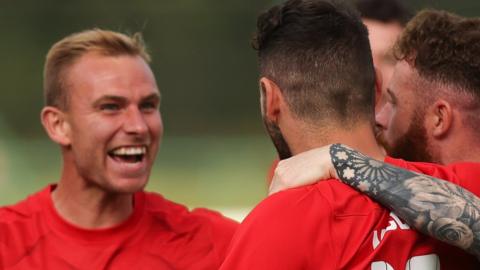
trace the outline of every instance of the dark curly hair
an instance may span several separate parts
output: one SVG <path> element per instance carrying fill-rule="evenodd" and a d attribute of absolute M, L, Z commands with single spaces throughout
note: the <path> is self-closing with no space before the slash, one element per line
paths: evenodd
<path fill-rule="evenodd" d="M 340 121 L 344 124 L 353 124 L 359 118 L 373 119 L 373 108 L 375 77 L 367 31 L 358 14 L 355 10 L 339 2 L 316 0 L 290 0 L 275 6 L 258 16 L 257 31 L 252 42 L 254 47 L 258 52 L 261 75 L 273 80 L 281 89 L 289 105 L 294 113 L 305 120 L 311 120 L 315 122 L 326 120 L 335 120 Z"/>
<path fill-rule="evenodd" d="M 444 11 L 426 10 L 421 12 L 409 22 L 400 38 L 394 46 L 394 55 L 399 60 L 406 60 L 411 66 L 415 68 L 420 76 L 430 81 L 450 85 L 474 95 L 480 101 L 480 19 L 474 18 L 464 18 Z"/>

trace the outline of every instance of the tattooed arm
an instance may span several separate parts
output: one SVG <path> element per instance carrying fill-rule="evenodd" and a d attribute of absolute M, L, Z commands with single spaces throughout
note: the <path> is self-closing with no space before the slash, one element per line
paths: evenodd
<path fill-rule="evenodd" d="M 330 156 L 337 175 L 344 182 L 373 198 L 383 205 L 394 210 L 396 214 L 420 231 L 449 244 L 457 246 L 473 254 L 480 259 L 480 199 L 468 191 L 454 184 L 439 179 L 405 170 L 382 162 L 377 161 L 345 146 L 339 144 L 335 144 L 330 147 Z"/>

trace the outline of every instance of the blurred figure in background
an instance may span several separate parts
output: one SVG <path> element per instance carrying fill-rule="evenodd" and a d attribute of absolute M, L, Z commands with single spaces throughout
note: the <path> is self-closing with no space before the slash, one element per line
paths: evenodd
<path fill-rule="evenodd" d="M 44 74 L 44 87 L 45 105 L 41 114 L 42 123 L 51 140 L 58 144 L 61 150 L 63 164 L 60 180 L 15 205 L 0 208 L 0 269 L 218 269 L 237 224 L 215 212 L 204 209 L 189 210 L 185 207 L 165 199 L 159 194 L 144 192 L 163 133 L 163 124 L 159 110 L 160 102 L 160 93 L 149 65 L 150 59 L 140 35 L 128 36 L 116 32 L 94 29 L 70 35 L 53 45 L 46 58 Z"/>
<path fill-rule="evenodd" d="M 382 92 L 385 91 L 387 84 L 391 78 L 396 61 L 392 49 L 395 42 L 401 33 L 405 25 L 411 17 L 411 11 L 399 0 L 353 0 L 353 4 L 360 13 L 363 22 L 366 26 L 369 32 L 369 38 L 374 65 L 380 72 L 382 79 Z M 381 92 L 376 92 L 376 108 L 380 104 Z"/>

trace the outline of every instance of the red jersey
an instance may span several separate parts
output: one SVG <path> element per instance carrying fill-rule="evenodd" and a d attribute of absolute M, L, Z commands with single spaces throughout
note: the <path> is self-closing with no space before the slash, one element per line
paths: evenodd
<path fill-rule="evenodd" d="M 93 230 L 79 228 L 63 220 L 54 209 L 50 194 L 54 187 L 53 185 L 13 206 L 0 208 L 0 269 L 10 270 L 19 269 L 47 269 L 51 270 L 62 269 L 129 269 L 218 269 L 225 255 L 225 251 L 238 224 L 215 212 L 204 209 L 198 209 L 191 212 L 181 205 L 168 201 L 158 194 L 142 192 L 136 193 L 134 197 L 134 212 L 128 220 L 113 228 Z"/>
<path fill-rule="evenodd" d="M 395 215 L 369 198 L 337 180 L 327 180 L 312 185 L 279 192 L 267 198 L 258 205 L 243 222 L 234 236 L 226 259 L 221 268 L 225 269 L 348 269 L 397 270 L 480 269 L 476 259 L 460 250 L 423 235 L 413 230 Z M 405 167 L 404 161 L 387 158 L 386 161 L 395 165 Z M 407 168 L 415 171 L 417 166 L 425 169 L 436 165 L 413 164 Z M 441 169 L 450 178 L 458 180 L 452 169 Z"/>

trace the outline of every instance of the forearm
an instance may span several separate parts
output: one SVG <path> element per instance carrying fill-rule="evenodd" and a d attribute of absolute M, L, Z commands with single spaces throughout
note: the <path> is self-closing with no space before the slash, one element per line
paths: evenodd
<path fill-rule="evenodd" d="M 408 171 L 370 158 L 356 151 L 342 145 L 336 144 L 331 146 L 330 151 L 332 162 L 340 179 L 347 184 L 368 195 L 387 207 L 393 209 L 395 213 L 416 229 L 433 237 L 464 249 L 480 258 L 480 199 L 468 191 L 460 187 L 442 180 Z"/>

